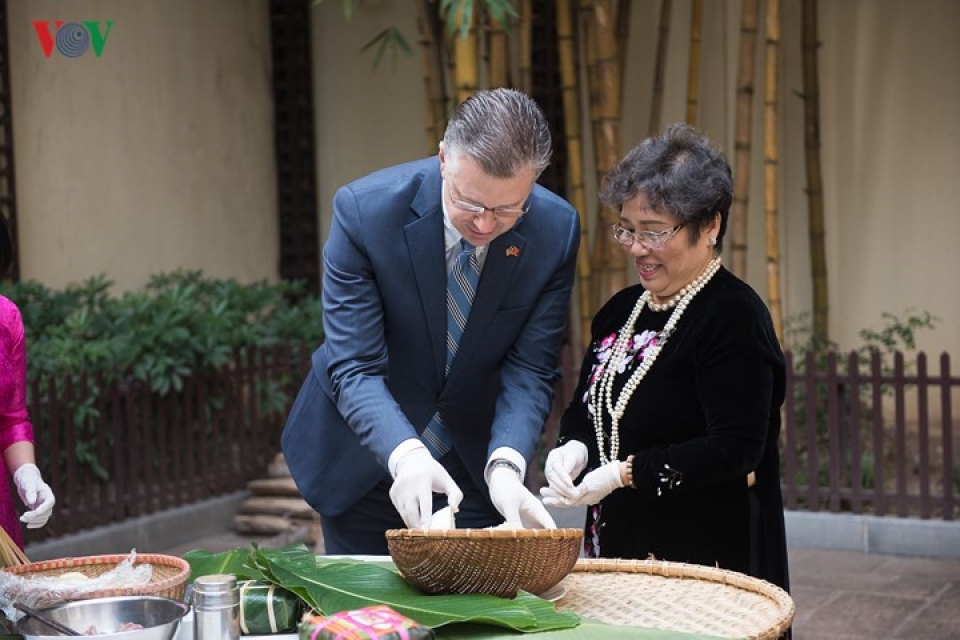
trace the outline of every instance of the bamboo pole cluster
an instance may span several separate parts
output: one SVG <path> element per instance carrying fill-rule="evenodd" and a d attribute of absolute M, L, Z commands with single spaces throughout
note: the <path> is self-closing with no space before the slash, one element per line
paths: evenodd
<path fill-rule="evenodd" d="M 510 86 L 532 93 L 532 26 L 538 12 L 553 10 L 563 118 L 562 142 L 567 160 L 566 197 L 581 215 L 581 250 L 578 259 L 578 280 L 571 320 L 572 343 L 586 345 L 590 320 L 598 307 L 627 283 L 628 268 L 619 247 L 609 239 L 608 227 L 617 221 L 618 212 L 607 209 L 595 197 L 591 202 L 585 186 L 587 171 L 593 171 L 597 186 L 622 157 L 621 132 L 624 73 L 630 29 L 630 0 L 551 0 L 482 0 L 417 0 L 424 83 L 428 108 L 424 124 L 430 153 L 435 151 L 452 108 L 479 89 Z M 768 303 L 778 336 L 782 337 L 780 229 L 778 199 L 779 144 L 778 135 L 781 0 L 764 0 L 763 99 L 763 205 Z M 748 221 L 756 58 L 761 12 L 760 0 L 742 0 L 735 104 L 734 163 L 735 192 L 730 221 L 731 269 L 743 278 L 747 273 Z M 819 163 L 819 136 L 816 10 L 817 0 L 802 0 L 805 136 L 810 205 L 809 227 L 814 286 L 815 333 L 826 337 L 827 294 L 822 180 Z M 666 60 L 674 16 L 672 0 L 660 0 L 658 24 L 647 131 L 656 136 L 662 126 Z M 689 0 L 690 11 L 685 118 L 696 127 L 700 106 L 700 71 L 705 21 L 703 0 Z"/>

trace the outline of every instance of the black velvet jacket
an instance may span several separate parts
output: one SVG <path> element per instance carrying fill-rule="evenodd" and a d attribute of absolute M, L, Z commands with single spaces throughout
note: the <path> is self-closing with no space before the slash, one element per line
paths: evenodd
<path fill-rule="evenodd" d="M 604 557 L 647 558 L 697 563 L 740 571 L 788 588 L 788 573 L 779 467 L 780 408 L 784 399 L 784 360 L 765 304 L 748 285 L 721 268 L 689 305 L 659 355 L 631 397 L 619 428 L 620 460 L 633 453 L 633 486 L 616 490 L 602 501 L 597 529 L 600 555 Z M 597 437 L 587 411 L 589 381 L 597 365 L 609 356 L 613 342 L 644 290 L 638 284 L 616 294 L 594 317 L 591 346 L 584 359 L 577 391 L 562 419 L 559 444 L 574 439 L 584 442 L 590 452 L 589 470 L 599 465 Z M 640 344 L 664 327 L 673 310 L 658 312 L 643 309 L 634 328 Z M 640 359 L 635 356 L 614 383 L 614 401 Z M 610 417 L 603 418 L 609 456 Z M 747 476 L 753 470 L 756 484 L 748 489 Z M 588 513 L 586 536 L 594 536 Z"/>

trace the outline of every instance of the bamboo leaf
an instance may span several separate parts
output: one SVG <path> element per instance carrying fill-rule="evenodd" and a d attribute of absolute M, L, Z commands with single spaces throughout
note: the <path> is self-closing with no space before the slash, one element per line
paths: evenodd
<path fill-rule="evenodd" d="M 509 32 L 509 18 L 514 18 L 519 16 L 511 0 L 484 0 L 485 7 L 486 11 L 494 21 L 500 25 L 505 31 Z"/>
<path fill-rule="evenodd" d="M 440 15 L 446 15 L 447 26 L 448 30 L 451 35 L 457 34 L 460 39 L 466 38 L 472 25 L 473 20 L 474 4 L 473 0 L 442 0 L 440 7 Z"/>
<path fill-rule="evenodd" d="M 361 48 L 362 53 L 374 47 L 377 48 L 373 64 L 374 70 L 378 67 L 384 55 L 388 51 L 392 51 L 394 62 L 396 64 L 397 52 L 400 51 L 410 56 L 412 50 L 409 44 L 400 31 L 395 27 L 390 27 L 382 31 Z"/>
<path fill-rule="evenodd" d="M 522 592 L 513 600 L 478 594 L 454 595 L 425 595 L 407 583 L 393 570 L 367 562 L 316 559 L 312 568 L 300 562 L 254 550 L 250 558 L 265 578 L 294 592 L 317 611 L 330 613 L 377 604 L 384 604 L 424 625 L 436 628 L 458 622 L 474 622 L 522 631 L 540 631 L 575 627 L 580 620 L 575 614 L 556 612 L 552 604 L 538 597 Z"/>

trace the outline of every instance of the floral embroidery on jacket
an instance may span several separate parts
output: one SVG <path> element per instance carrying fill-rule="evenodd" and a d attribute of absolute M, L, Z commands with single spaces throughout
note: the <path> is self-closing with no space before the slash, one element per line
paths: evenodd
<path fill-rule="evenodd" d="M 659 332 L 646 330 L 633 335 L 624 355 L 618 362 L 610 362 L 614 345 L 617 339 L 617 333 L 612 333 L 598 341 L 593 348 L 595 356 L 595 362 L 592 367 L 588 384 L 583 396 L 583 401 L 587 406 L 588 410 L 593 414 L 593 408 L 590 403 L 589 392 L 589 387 L 598 380 L 608 366 L 613 366 L 618 374 L 623 374 L 627 368 L 640 362 L 646 357 L 650 348 L 656 346 L 659 342 Z"/>

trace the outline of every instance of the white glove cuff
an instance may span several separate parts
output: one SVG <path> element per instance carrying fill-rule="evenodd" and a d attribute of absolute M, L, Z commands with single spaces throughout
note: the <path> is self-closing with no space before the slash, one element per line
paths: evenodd
<path fill-rule="evenodd" d="M 526 466 L 526 461 L 520 452 L 510 447 L 503 446 L 494 450 L 489 457 L 484 473 L 485 480 L 489 482 L 490 474 L 494 467 L 494 463 L 501 462 L 507 462 L 513 467 L 520 477 L 521 481 L 525 478 Z"/>
<path fill-rule="evenodd" d="M 410 438 L 403 441 L 398 445 L 394 449 L 388 457 L 388 469 L 393 479 L 396 479 L 397 471 L 397 467 L 400 459 L 407 454 L 418 449 L 422 449 L 429 453 L 424 444 L 417 438 Z"/>
<path fill-rule="evenodd" d="M 622 488 L 625 486 L 620 469 L 621 462 L 618 460 L 614 460 L 609 463 L 610 470 L 615 478 L 615 482 L 616 488 Z"/>
<path fill-rule="evenodd" d="M 22 475 L 29 472 L 35 473 L 38 479 L 42 476 L 37 466 L 33 463 L 24 463 L 15 470 L 13 474 L 13 478 L 18 487 L 20 487 Z"/>

